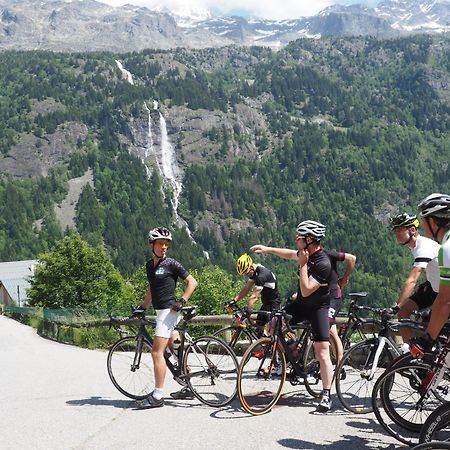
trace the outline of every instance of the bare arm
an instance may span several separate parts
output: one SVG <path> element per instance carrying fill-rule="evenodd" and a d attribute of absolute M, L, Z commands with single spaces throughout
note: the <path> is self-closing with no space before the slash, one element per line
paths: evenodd
<path fill-rule="evenodd" d="M 356 256 L 352 254 L 346 253 L 345 254 L 344 261 L 346 264 L 346 268 L 345 272 L 338 282 L 340 287 L 342 288 L 346 286 L 348 284 L 350 275 L 352 272 L 355 266 L 356 260 Z"/>
<path fill-rule="evenodd" d="M 436 339 L 445 323 L 448 319 L 450 314 L 450 285 L 444 285 L 440 284 L 439 288 L 439 292 L 434 302 L 432 307 L 432 311 L 430 321 L 427 330 L 432 339 Z"/>
<path fill-rule="evenodd" d="M 252 280 L 248 280 L 247 282 L 241 290 L 238 295 L 233 298 L 235 299 L 233 300 L 238 301 L 242 299 L 248 294 L 250 290 L 253 286 L 254 285 L 254 281 Z"/>
<path fill-rule="evenodd" d="M 247 303 L 247 308 L 251 310 L 259 297 L 262 290 L 262 287 L 255 287 Z"/>
<path fill-rule="evenodd" d="M 291 260 L 297 260 L 297 251 L 295 250 L 284 248 L 280 248 L 270 247 L 259 244 L 254 245 L 249 249 L 258 254 L 272 254 L 281 258 Z"/>
<path fill-rule="evenodd" d="M 149 286 L 148 285 L 146 292 L 143 304 L 141 305 L 146 309 L 150 306 L 152 298 L 151 295 L 151 291 Z"/>
<path fill-rule="evenodd" d="M 182 296 L 187 302 L 198 285 L 198 283 L 195 278 L 191 275 L 189 275 L 184 281 L 186 285 L 185 290 Z"/>
<path fill-rule="evenodd" d="M 397 305 L 401 306 L 412 294 L 419 278 L 421 274 L 424 269 L 419 267 L 413 267 L 408 277 L 403 285 L 401 292 L 397 301 Z"/>
<path fill-rule="evenodd" d="M 315 280 L 312 276 L 308 277 L 308 270 L 306 264 L 300 267 L 299 280 L 299 284 L 302 297 L 306 298 L 316 291 L 320 287 L 320 283 Z"/>

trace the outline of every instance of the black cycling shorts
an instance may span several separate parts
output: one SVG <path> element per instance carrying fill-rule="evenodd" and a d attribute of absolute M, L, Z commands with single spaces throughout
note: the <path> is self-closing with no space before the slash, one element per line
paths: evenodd
<path fill-rule="evenodd" d="M 431 306 L 434 302 L 434 301 L 438 294 L 433 290 L 431 285 L 428 280 L 423 283 L 419 285 L 416 291 L 411 295 L 410 299 L 414 301 L 418 306 L 419 310 L 424 309 Z"/>
<path fill-rule="evenodd" d="M 328 317 L 329 319 L 329 325 L 330 327 L 336 323 L 336 318 L 339 312 L 340 312 L 341 304 L 341 298 L 331 298 L 330 301 L 330 305 Z"/>
<path fill-rule="evenodd" d="M 269 303 L 263 303 L 259 311 L 267 311 L 269 312 L 274 311 L 279 309 L 281 304 L 281 300 L 277 300 L 279 301 L 273 301 Z M 256 320 L 257 325 L 261 326 L 266 324 L 269 320 L 270 316 L 266 314 L 258 314 Z"/>
<path fill-rule="evenodd" d="M 313 340 L 316 342 L 329 342 L 329 306 L 320 306 L 317 308 L 303 308 L 299 307 L 299 302 L 295 301 L 286 307 L 286 312 L 294 317 L 293 318 L 290 324 L 296 324 L 306 320 L 310 322 L 312 330 Z"/>

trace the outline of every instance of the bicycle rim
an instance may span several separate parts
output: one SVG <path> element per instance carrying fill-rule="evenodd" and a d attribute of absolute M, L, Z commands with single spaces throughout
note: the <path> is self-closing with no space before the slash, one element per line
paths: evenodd
<path fill-rule="evenodd" d="M 280 345 L 273 343 L 271 338 L 262 338 L 251 345 L 244 354 L 239 367 L 237 388 L 239 399 L 245 411 L 253 415 L 261 415 L 270 411 L 278 401 L 281 395 L 286 376 L 286 365 L 285 356 Z"/>
<path fill-rule="evenodd" d="M 112 346 L 108 354 L 107 361 L 107 366 L 108 374 L 114 386 L 124 395 L 133 399 L 142 399 L 148 396 L 152 392 L 154 385 L 154 376 L 153 363 L 151 355 L 152 348 L 150 343 L 144 339 L 142 342 L 142 352 L 140 356 L 136 355 L 138 343 L 135 337 L 130 336 L 121 339 Z M 135 362 L 140 359 L 139 365 L 135 365 Z"/>
<path fill-rule="evenodd" d="M 342 405 L 351 412 L 360 414 L 372 412 L 372 393 L 375 383 L 385 370 L 392 363 L 393 356 L 386 346 L 380 356 L 376 370 L 372 373 L 373 364 L 369 363 L 370 359 L 371 353 L 376 351 L 378 340 L 372 339 L 362 342 L 350 348 L 344 355 L 336 374 L 336 389 L 337 395 Z"/>
<path fill-rule="evenodd" d="M 428 416 L 421 430 L 419 441 L 420 443 L 434 441 L 438 441 L 447 442 L 450 446 L 450 403 L 447 403 L 440 406 Z"/>
<path fill-rule="evenodd" d="M 213 336 L 218 338 L 225 342 L 232 348 L 236 355 L 243 355 L 243 354 L 252 342 L 253 340 L 249 332 L 242 328 L 237 326 L 228 326 L 230 327 L 225 327 L 215 332 Z"/>
<path fill-rule="evenodd" d="M 384 373 L 379 379 L 375 385 L 372 397 L 372 403 L 376 417 L 385 430 L 399 441 L 409 445 L 418 443 L 420 429 L 427 418 L 440 402 L 432 394 L 425 399 L 421 400 L 421 381 L 432 368 L 426 364 L 417 363 L 405 366 L 397 367 Z"/>
<path fill-rule="evenodd" d="M 183 373 L 186 377 L 186 381 L 193 394 L 204 404 L 215 407 L 220 407 L 228 404 L 236 397 L 236 380 L 238 369 L 238 363 L 235 355 L 232 349 L 222 341 L 214 337 L 206 336 L 197 338 L 186 350 L 183 360 Z"/>
<path fill-rule="evenodd" d="M 313 343 L 311 339 L 308 342 L 304 360 L 303 367 L 307 375 L 304 381 L 305 387 L 309 394 L 315 398 L 319 398 L 323 392 L 320 371 L 320 366 L 319 362 L 315 357 Z M 335 366 L 337 361 L 337 345 L 334 336 L 330 334 L 330 356 L 333 366 Z"/>

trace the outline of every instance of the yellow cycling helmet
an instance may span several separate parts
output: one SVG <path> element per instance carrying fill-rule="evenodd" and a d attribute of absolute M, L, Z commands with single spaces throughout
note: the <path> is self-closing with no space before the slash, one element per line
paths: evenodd
<path fill-rule="evenodd" d="M 237 271 L 239 275 L 243 275 L 252 267 L 253 261 L 251 257 L 246 253 L 244 253 L 237 259 L 236 264 L 236 271 Z"/>

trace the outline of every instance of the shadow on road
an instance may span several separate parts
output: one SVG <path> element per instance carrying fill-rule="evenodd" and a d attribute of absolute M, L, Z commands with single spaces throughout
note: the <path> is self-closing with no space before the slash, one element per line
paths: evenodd
<path fill-rule="evenodd" d="M 340 441 L 336 441 L 324 444 L 320 444 L 297 439 L 281 439 L 277 442 L 283 447 L 290 449 L 315 450 L 347 450 L 351 448 L 353 450 L 397 450 L 397 448 L 392 444 L 386 447 L 383 447 L 383 443 L 377 440 L 368 440 L 350 435 L 344 435 Z M 398 447 L 398 450 L 403 449 L 406 447 Z"/>
<path fill-rule="evenodd" d="M 123 409 L 131 406 L 134 402 L 131 400 L 123 400 L 111 399 L 100 397 L 94 397 L 96 396 L 84 399 L 70 400 L 66 402 L 68 405 L 83 406 L 87 405 L 92 406 L 105 406 L 119 408 Z"/>

